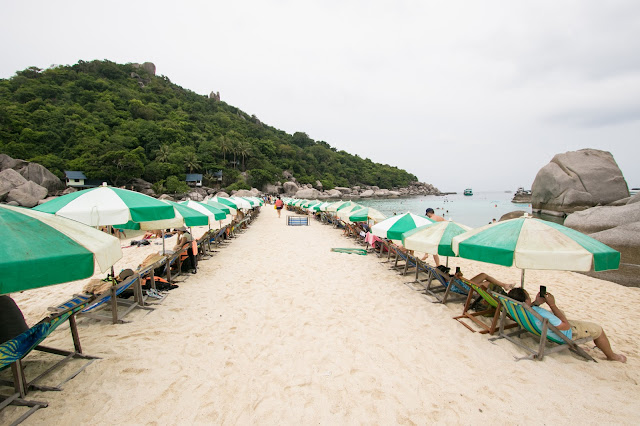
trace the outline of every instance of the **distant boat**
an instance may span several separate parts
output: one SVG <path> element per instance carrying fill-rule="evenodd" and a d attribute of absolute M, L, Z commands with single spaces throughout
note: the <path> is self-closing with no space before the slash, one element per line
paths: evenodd
<path fill-rule="evenodd" d="M 471 188 L 468 188 L 464 190 L 464 195 L 467 196 L 472 196 L 473 194 L 473 192 Z"/>

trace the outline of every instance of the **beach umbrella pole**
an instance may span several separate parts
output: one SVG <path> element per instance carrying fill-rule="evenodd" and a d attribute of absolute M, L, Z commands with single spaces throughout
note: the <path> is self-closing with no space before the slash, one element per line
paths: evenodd
<path fill-rule="evenodd" d="M 524 286 L 525 270 L 526 269 L 522 269 L 521 272 L 521 288 L 525 287 Z"/>

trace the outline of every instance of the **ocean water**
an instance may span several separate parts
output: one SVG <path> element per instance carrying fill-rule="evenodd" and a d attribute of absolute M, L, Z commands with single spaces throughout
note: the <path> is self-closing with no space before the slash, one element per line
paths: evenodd
<path fill-rule="evenodd" d="M 521 210 L 531 213 L 531 204 L 511 203 L 514 192 L 478 192 L 471 196 L 465 196 L 461 193 L 444 196 L 422 196 L 386 199 L 367 199 L 353 200 L 360 204 L 375 208 L 388 216 L 410 212 L 420 215 L 424 215 L 427 208 L 433 208 L 436 214 L 441 216 L 474 228 L 488 224 L 494 219 L 499 220 L 501 216 L 512 211 Z"/>

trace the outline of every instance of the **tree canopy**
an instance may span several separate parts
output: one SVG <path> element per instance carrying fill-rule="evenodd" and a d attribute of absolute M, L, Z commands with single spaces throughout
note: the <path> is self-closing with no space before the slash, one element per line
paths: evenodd
<path fill-rule="evenodd" d="M 334 148 L 324 141 L 315 141 L 302 131 L 292 135 L 264 124 L 255 117 L 221 101 L 197 94 L 172 83 L 166 76 L 155 76 L 132 64 L 118 64 L 106 61 L 81 62 L 71 66 L 58 66 L 43 70 L 33 67 L 18 72 L 11 79 L 0 79 L 0 153 L 41 164 L 62 178 L 64 170 L 81 170 L 91 179 L 107 178 L 115 185 L 125 184 L 136 178 L 142 178 L 155 184 L 155 188 L 173 188 L 184 179 L 186 173 L 203 173 L 205 178 L 222 169 L 224 178 L 223 185 L 228 189 L 258 187 L 281 180 L 283 170 L 290 170 L 300 183 L 321 182 L 326 190 L 335 186 L 374 185 L 384 188 L 403 186 L 418 179 L 413 175 L 396 167 L 376 163 Z"/>

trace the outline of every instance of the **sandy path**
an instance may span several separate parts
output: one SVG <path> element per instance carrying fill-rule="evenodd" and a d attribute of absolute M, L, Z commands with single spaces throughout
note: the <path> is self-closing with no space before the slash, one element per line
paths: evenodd
<path fill-rule="evenodd" d="M 608 329 L 615 349 L 629 355 L 628 365 L 605 362 L 600 351 L 592 351 L 600 363 L 586 363 L 569 352 L 548 356 L 543 362 L 513 361 L 523 353 L 509 342 L 488 343 L 486 336 L 475 334 L 450 318 L 461 311 L 461 304 L 434 305 L 401 283 L 408 279 L 395 274 L 375 256 L 360 256 L 329 252 L 331 247 L 355 247 L 339 231 L 313 221 L 309 227 L 287 227 L 268 205 L 250 229 L 210 259 L 200 262 L 200 272 L 184 281 L 154 312 L 135 311 L 130 324 L 112 325 L 83 318 L 79 325 L 85 352 L 103 357 L 66 385 L 63 393 L 33 393 L 32 397 L 48 400 L 51 405 L 32 416 L 28 423 L 113 424 L 310 424 L 477 423 L 485 420 L 512 423 L 639 423 L 639 319 L 640 291 L 571 273 L 530 272 L 526 278 L 533 283 L 545 282 L 569 317 L 582 318 L 588 315 L 586 303 L 596 307 L 590 316 Z M 468 277 L 482 270 L 509 281 L 518 281 L 520 271 L 452 258 L 450 266 L 461 265 Z M 49 345 L 70 347 L 68 331 L 62 328 L 49 339 Z M 19 304 L 37 305 L 34 294 L 15 296 Z M 41 356 L 31 355 L 27 367 Z M 604 300 L 614 300 L 614 312 Z"/>

